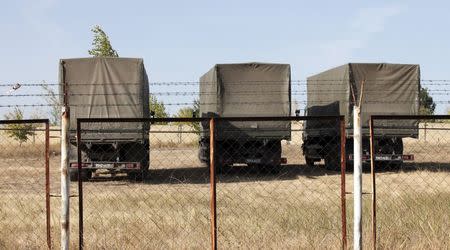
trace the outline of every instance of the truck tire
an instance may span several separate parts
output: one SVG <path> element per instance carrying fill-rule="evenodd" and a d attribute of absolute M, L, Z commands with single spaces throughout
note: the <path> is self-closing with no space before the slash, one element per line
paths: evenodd
<path fill-rule="evenodd" d="M 277 140 L 275 140 L 268 144 L 267 148 L 268 152 L 265 153 L 271 156 L 270 162 L 274 162 L 275 163 L 264 164 L 264 163 L 259 166 L 260 170 L 261 170 L 267 173 L 276 174 L 280 172 L 281 168 L 281 160 L 282 150 L 281 141 Z"/>
<path fill-rule="evenodd" d="M 78 173 L 75 171 L 70 171 L 69 174 L 70 181 L 74 182 L 77 181 L 78 181 Z"/>
<path fill-rule="evenodd" d="M 306 164 L 308 167 L 313 167 L 315 162 L 314 159 L 310 158 L 306 156 L 305 158 Z"/>
<path fill-rule="evenodd" d="M 149 169 L 147 163 L 148 165 L 148 159 L 147 161 L 143 160 L 141 163 L 143 167 L 138 171 L 130 172 L 127 173 L 127 177 L 129 180 L 136 181 L 140 181 L 145 180 L 148 176 Z"/>
<path fill-rule="evenodd" d="M 393 139 L 393 144 L 394 153 L 397 154 L 403 155 L 403 151 L 404 151 L 402 139 L 397 137 Z M 389 169 L 393 170 L 397 170 L 401 169 L 402 165 L 403 165 L 403 161 L 391 161 L 393 162 L 389 162 L 388 165 Z"/>
<path fill-rule="evenodd" d="M 332 145 L 328 147 L 324 157 L 325 169 L 327 170 L 334 171 L 338 171 L 341 169 L 340 166 L 340 160 L 339 145 Z"/>
<path fill-rule="evenodd" d="M 141 169 L 137 171 L 129 172 L 127 173 L 127 177 L 129 180 L 136 181 L 141 181 L 146 179 L 148 175 L 149 169 L 147 163 L 148 165 L 148 160 L 142 160 L 141 163 L 143 167 L 141 167 Z"/>
<path fill-rule="evenodd" d="M 138 144 L 136 143 L 131 145 L 130 149 L 131 148 L 134 153 L 127 155 L 126 160 L 134 162 L 138 161 L 139 162 L 141 166 L 139 170 L 130 172 L 127 172 L 127 176 L 129 180 L 140 181 L 141 181 L 146 178 L 149 170 L 149 142 L 147 141 L 142 144 Z"/>
<path fill-rule="evenodd" d="M 226 165 L 216 164 L 215 167 L 216 169 L 215 170 L 216 174 L 228 174 L 230 171 L 231 167 L 230 165 Z M 211 164 L 208 164 L 208 168 L 209 166 Z"/>
<path fill-rule="evenodd" d="M 333 157 L 334 156 L 326 156 L 324 162 L 325 160 L 325 167 L 327 170 L 334 171 L 339 171 L 340 169 L 340 165 L 337 156 Z"/>
<path fill-rule="evenodd" d="M 83 182 L 88 181 L 91 177 L 92 179 L 92 171 L 86 170 L 82 170 L 81 173 L 81 179 Z M 74 170 L 76 171 L 70 171 L 69 174 L 69 180 L 73 182 L 78 181 L 78 170 Z"/>

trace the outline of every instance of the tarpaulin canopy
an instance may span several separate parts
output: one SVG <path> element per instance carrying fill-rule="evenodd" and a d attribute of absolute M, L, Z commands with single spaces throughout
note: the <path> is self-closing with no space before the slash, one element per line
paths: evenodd
<path fill-rule="evenodd" d="M 367 128 L 369 120 L 371 115 L 417 115 L 419 108 L 420 66 L 409 64 L 365 63 L 350 63 L 326 71 L 310 77 L 307 80 L 307 115 L 344 115 L 346 120 L 347 128 L 352 128 L 352 116 L 354 102 L 353 98 L 359 103 L 361 86 L 364 81 L 361 111 L 362 126 Z M 418 132 L 417 128 L 418 122 L 413 120 L 405 121 L 406 120 L 391 121 L 384 121 L 383 126 L 398 129 L 386 129 L 377 131 L 386 135 L 417 136 Z M 309 122 L 310 128 L 315 123 Z M 367 129 L 362 131 L 368 133 Z"/>
<path fill-rule="evenodd" d="M 214 116 L 227 117 L 289 116 L 291 112 L 291 73 L 289 64 L 249 63 L 241 63 L 239 64 L 217 64 L 210 70 L 200 78 L 200 112 L 202 117 Z M 286 132 L 290 127 L 290 122 L 233 122 L 231 126 L 242 131 L 246 130 L 253 131 L 252 136 L 261 137 L 290 137 L 290 131 Z"/>
<path fill-rule="evenodd" d="M 70 109 L 70 131 L 76 130 L 76 118 L 141 118 L 149 117 L 149 93 L 148 80 L 143 61 L 142 59 L 130 58 L 94 57 L 91 58 L 61 59 L 59 76 L 61 97 L 63 102 L 64 91 L 66 94 L 67 102 Z M 103 123 L 100 127 L 105 130 L 110 126 L 111 129 L 121 129 L 123 133 L 127 130 L 143 130 L 143 124 L 133 123 L 114 124 L 114 125 Z M 127 135 L 121 135 L 121 137 L 135 137 L 132 133 Z"/>

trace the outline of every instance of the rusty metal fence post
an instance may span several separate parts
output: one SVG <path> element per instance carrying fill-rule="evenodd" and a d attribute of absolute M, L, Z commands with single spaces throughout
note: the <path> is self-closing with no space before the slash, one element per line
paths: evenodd
<path fill-rule="evenodd" d="M 83 237 L 84 237 L 83 232 L 83 186 L 81 173 L 82 171 L 81 148 L 81 124 L 79 120 L 77 120 L 76 138 L 77 142 L 77 165 L 78 173 L 77 171 L 78 179 L 78 184 L 79 206 L 79 248 L 82 249 L 84 248 Z"/>
<path fill-rule="evenodd" d="M 211 219 L 210 217 L 211 223 L 211 249 L 216 250 L 217 248 L 217 230 L 216 207 L 216 182 L 215 159 L 215 153 L 214 149 L 215 141 L 215 119 L 211 117 L 210 122 L 210 205 Z"/>
<path fill-rule="evenodd" d="M 341 156 L 340 160 L 341 164 L 341 206 L 342 232 L 342 243 L 343 249 L 347 249 L 347 234 L 346 207 L 346 153 L 346 136 L 345 117 L 340 117 L 339 123 L 340 125 L 340 146 Z"/>
<path fill-rule="evenodd" d="M 376 196 L 376 188 L 375 167 L 375 155 L 374 142 L 373 119 L 374 118 L 370 117 L 369 127 L 370 131 L 370 148 L 371 170 L 371 178 L 372 200 L 371 204 L 372 210 L 372 244 L 373 249 L 376 249 Z"/>
<path fill-rule="evenodd" d="M 51 241 L 51 227 L 50 222 L 51 218 L 50 209 L 50 171 L 49 167 L 50 167 L 49 159 L 50 155 L 49 153 L 50 141 L 49 139 L 50 137 L 49 120 L 46 120 L 45 125 L 45 168 L 46 188 L 45 186 L 46 192 L 46 219 L 47 223 L 46 227 L 47 235 L 47 245 L 50 250 L 52 246 Z"/>

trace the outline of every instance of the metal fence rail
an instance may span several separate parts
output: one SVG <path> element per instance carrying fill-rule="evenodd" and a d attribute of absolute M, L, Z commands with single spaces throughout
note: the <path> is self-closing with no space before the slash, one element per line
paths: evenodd
<path fill-rule="evenodd" d="M 0 167 L 0 248 L 6 249 L 15 248 L 19 246 L 33 248 L 37 246 L 43 246 L 52 247 L 50 209 L 50 180 L 49 157 L 49 120 L 45 119 L 37 120 L 0 120 L 0 154 L 1 158 Z"/>

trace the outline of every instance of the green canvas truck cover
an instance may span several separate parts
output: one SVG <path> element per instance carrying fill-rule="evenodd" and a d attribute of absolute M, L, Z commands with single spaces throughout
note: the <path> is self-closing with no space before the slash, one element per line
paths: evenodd
<path fill-rule="evenodd" d="M 419 108 L 420 70 L 420 65 L 406 64 L 368 63 L 350 63 L 326 71 L 310 77 L 307 80 L 307 115 L 319 116 L 322 115 L 345 115 L 347 129 L 352 129 L 353 115 L 353 96 L 359 101 L 361 85 L 364 82 L 361 117 L 363 132 L 366 136 L 369 132 L 368 130 L 369 120 L 371 115 L 417 115 Z M 418 137 L 418 122 L 413 120 L 388 120 L 386 121 L 378 121 L 374 126 L 386 127 L 375 131 L 380 134 L 407 137 Z M 312 129 L 325 125 L 318 122 L 306 122 L 307 133 L 312 133 Z"/>
<path fill-rule="evenodd" d="M 291 112 L 291 73 L 289 64 L 251 63 L 240 63 L 238 64 L 217 64 L 210 70 L 200 78 L 200 112 L 202 117 L 218 116 L 219 117 L 245 117 L 278 116 L 290 116 Z M 258 121 L 256 122 L 233 122 L 226 125 L 222 124 L 229 131 L 236 129 L 240 131 L 247 131 L 246 135 L 257 137 L 290 138 L 290 122 L 285 121 L 281 122 Z"/>
<path fill-rule="evenodd" d="M 66 91 L 68 104 L 70 108 L 70 129 L 72 133 L 76 130 L 77 118 L 145 118 L 149 117 L 149 93 L 148 80 L 144 64 L 142 59 L 134 58 L 96 57 L 92 58 L 60 59 L 60 68 L 59 72 L 60 92 L 62 98 L 65 90 Z M 142 130 L 148 126 L 141 123 L 117 123 L 113 124 L 103 123 L 101 124 L 84 124 L 82 129 L 100 129 L 104 132 L 111 128 L 111 133 L 98 137 L 112 140 L 119 139 L 133 139 L 142 138 Z M 93 131 L 89 136 L 95 137 Z M 122 133 L 115 133 L 118 129 Z"/>

